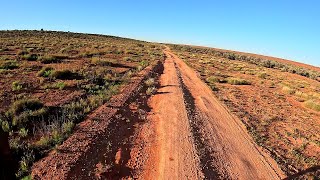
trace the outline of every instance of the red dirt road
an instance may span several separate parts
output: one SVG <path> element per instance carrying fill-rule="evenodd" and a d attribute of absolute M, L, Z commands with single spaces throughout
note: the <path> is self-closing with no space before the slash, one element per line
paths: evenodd
<path fill-rule="evenodd" d="M 160 78 L 160 84 L 161 88 L 158 90 L 158 94 L 151 99 L 150 104 L 154 114 L 151 118 L 157 123 L 157 138 L 155 146 L 157 150 L 152 156 L 158 157 L 151 162 L 154 163 L 153 168 L 154 174 L 153 172 L 150 178 L 154 177 L 158 177 L 154 179 L 197 179 L 202 176 L 199 159 L 196 153 L 196 150 L 192 136 L 190 126 L 188 122 L 187 110 L 185 108 L 183 93 L 179 83 L 179 77 L 178 77 L 174 62 L 172 58 L 167 58 L 164 65 L 164 72 Z"/>
<path fill-rule="evenodd" d="M 197 76 L 196 72 L 189 67 L 168 49 L 164 50 L 166 57 L 164 64 L 160 63 L 151 77 L 156 80 L 155 86 L 159 88 L 156 93 L 149 98 L 145 94 L 147 89 L 142 77 L 130 89 L 141 89 L 131 95 L 123 93 L 127 98 L 123 103 L 116 103 L 112 106 L 106 104 L 99 109 L 101 120 L 90 118 L 83 123 L 83 128 L 79 128 L 64 144 L 60 146 L 58 151 L 38 162 L 33 167 L 32 174 L 35 179 L 161 179 L 279 179 L 286 177 L 273 159 L 256 145 L 239 119 L 231 114 L 216 98 L 209 87 Z M 117 107 L 110 112 L 102 110 Z"/>
<path fill-rule="evenodd" d="M 213 94 L 210 88 L 198 78 L 196 73 L 168 49 L 165 52 L 167 58 L 164 64 L 164 72 L 160 78 L 160 88 L 157 94 L 150 99 L 149 104 L 152 109 L 150 118 L 156 125 L 156 140 L 153 145 L 156 148 L 150 152 L 149 156 L 152 160 L 148 161 L 151 168 L 146 169 L 141 178 L 146 179 L 256 179 L 280 179 L 286 177 L 272 158 L 261 150 L 253 141 L 239 119 L 233 116 L 217 99 Z"/>

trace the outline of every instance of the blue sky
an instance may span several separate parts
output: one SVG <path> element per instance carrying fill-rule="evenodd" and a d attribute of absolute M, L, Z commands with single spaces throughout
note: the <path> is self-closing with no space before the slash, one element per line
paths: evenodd
<path fill-rule="evenodd" d="M 261 1 L 255 0 L 245 0 L 241 1 L 231 0 L 218 1 L 184 0 L 163 0 L 159 1 L 135 0 L 94 1 L 66 0 L 0 0 L 1 4 L 0 9 L 1 20 L 0 29 L 4 30 L 11 29 L 39 29 L 94 33 L 106 34 L 133 38 L 150 41 L 201 45 L 242 51 L 275 56 L 320 66 L 320 1 L 276 0 Z"/>

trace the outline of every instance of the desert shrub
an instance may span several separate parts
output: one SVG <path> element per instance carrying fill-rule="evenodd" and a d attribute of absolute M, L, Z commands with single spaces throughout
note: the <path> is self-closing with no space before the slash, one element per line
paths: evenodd
<path fill-rule="evenodd" d="M 55 83 L 43 86 L 44 89 L 58 89 L 63 90 L 67 85 L 63 82 L 57 82 Z"/>
<path fill-rule="evenodd" d="M 62 90 L 63 89 L 67 86 L 66 85 L 64 82 L 58 82 L 56 83 L 52 86 L 53 88 Z"/>
<path fill-rule="evenodd" d="M 4 132 L 9 132 L 10 130 L 10 126 L 8 122 L 9 121 L 2 121 L 0 118 L 0 123 L 1 127 Z"/>
<path fill-rule="evenodd" d="M 67 59 L 68 57 L 69 56 L 59 55 L 46 55 L 39 58 L 39 59 L 41 63 L 47 64 L 54 63 L 58 63 L 62 62 L 63 59 Z"/>
<path fill-rule="evenodd" d="M 50 138 L 46 136 L 43 136 L 39 139 L 41 140 L 39 140 L 35 143 L 36 147 L 41 149 L 48 148 L 50 145 Z"/>
<path fill-rule="evenodd" d="M 229 84 L 236 85 L 249 85 L 252 84 L 248 81 L 243 79 L 237 78 L 228 78 L 227 81 Z"/>
<path fill-rule="evenodd" d="M 145 60 L 143 60 L 139 62 L 139 65 L 143 67 L 145 67 L 149 65 L 149 62 Z"/>
<path fill-rule="evenodd" d="M 40 102 L 40 101 L 32 99 L 31 100 L 27 99 L 23 99 L 25 100 L 21 100 L 14 102 L 10 109 L 10 113 L 11 112 L 15 115 L 17 115 L 23 112 L 24 111 L 33 111 L 39 109 L 43 107 L 43 103 Z"/>
<path fill-rule="evenodd" d="M 140 47 L 144 47 L 144 45 L 140 43 L 138 43 L 137 46 Z"/>
<path fill-rule="evenodd" d="M 12 90 L 15 91 L 21 90 L 23 88 L 23 84 L 20 83 L 20 81 L 14 81 L 12 84 Z"/>
<path fill-rule="evenodd" d="M 127 54 L 129 54 L 133 55 L 138 56 L 139 54 L 136 50 L 128 49 L 124 52 Z"/>
<path fill-rule="evenodd" d="M 294 94 L 295 92 L 295 90 L 287 86 L 283 86 L 282 91 L 287 94 Z"/>
<path fill-rule="evenodd" d="M 130 61 L 131 63 L 132 59 L 131 57 L 123 57 L 123 60 L 126 61 Z"/>
<path fill-rule="evenodd" d="M 80 52 L 79 56 L 81 57 L 85 57 L 89 58 L 95 56 L 100 56 L 106 54 L 106 52 L 104 51 L 100 51 L 97 49 L 87 49 L 87 50 Z"/>
<path fill-rule="evenodd" d="M 24 50 L 19 50 L 17 53 L 17 55 L 24 55 L 28 54 L 28 51 Z"/>
<path fill-rule="evenodd" d="M 68 120 L 63 122 L 57 121 L 52 121 L 51 123 L 47 124 L 42 124 L 40 129 L 39 132 L 41 134 L 41 138 L 36 142 L 35 141 L 34 147 L 37 149 L 47 149 L 53 147 L 58 144 L 61 144 L 63 141 L 65 139 L 71 134 L 75 124 L 72 121 Z"/>
<path fill-rule="evenodd" d="M 0 62 L 0 69 L 4 69 L 9 70 L 15 69 L 19 67 L 17 61 L 13 61 L 9 60 L 9 61 Z"/>
<path fill-rule="evenodd" d="M 236 59 L 236 55 L 232 53 L 231 53 L 227 55 L 227 58 L 231 60 L 235 60 Z"/>
<path fill-rule="evenodd" d="M 265 60 L 261 62 L 263 63 L 261 65 L 268 68 L 275 68 L 277 64 L 277 62 L 269 60 Z"/>
<path fill-rule="evenodd" d="M 102 66 L 108 66 L 112 65 L 113 61 L 114 60 L 108 60 L 102 59 L 98 57 L 92 57 L 91 60 L 91 64 Z"/>
<path fill-rule="evenodd" d="M 151 95 L 155 93 L 156 92 L 156 88 L 153 86 L 149 87 L 148 87 L 146 91 L 147 96 L 148 95 Z"/>
<path fill-rule="evenodd" d="M 66 122 L 65 121 L 62 125 L 62 132 L 65 134 L 70 135 L 71 134 L 74 127 L 75 126 L 74 122 L 70 121 Z"/>
<path fill-rule="evenodd" d="M 300 91 L 296 91 L 295 90 L 294 95 L 300 97 L 304 99 L 308 99 L 309 97 L 310 96 L 306 93 Z"/>
<path fill-rule="evenodd" d="M 263 72 L 261 73 L 260 74 L 259 72 L 258 77 L 262 79 L 266 79 L 268 75 L 267 73 Z"/>
<path fill-rule="evenodd" d="M 31 61 L 36 61 L 38 59 L 38 55 L 36 54 L 27 54 L 25 56 L 24 54 L 21 58 L 24 60 Z"/>
<path fill-rule="evenodd" d="M 69 70 L 63 70 L 59 71 L 53 71 L 50 75 L 49 77 L 56 79 L 66 80 L 69 79 L 75 79 L 79 76 L 77 74 L 72 72 Z"/>
<path fill-rule="evenodd" d="M 35 153 L 34 155 L 33 151 L 29 151 L 31 152 L 24 152 L 24 156 L 22 158 L 19 163 L 19 169 L 17 173 L 16 172 L 16 176 L 19 178 L 21 178 L 26 175 L 27 175 L 27 174 L 30 169 L 32 164 L 35 160 Z"/>
<path fill-rule="evenodd" d="M 7 113 L 12 119 L 12 125 L 15 126 L 24 127 L 25 125 L 29 120 L 43 117 L 47 112 L 47 110 L 41 102 L 37 100 L 33 99 L 24 99 L 16 101 L 15 101 L 10 108 Z"/>
<path fill-rule="evenodd" d="M 53 71 L 53 68 L 51 67 L 43 67 L 38 73 L 37 75 L 41 77 L 49 77 Z"/>
<path fill-rule="evenodd" d="M 23 180 L 32 180 L 32 176 L 30 175 L 28 175 L 22 178 L 20 179 Z"/>
<path fill-rule="evenodd" d="M 155 83 L 155 82 L 154 78 L 150 78 L 146 80 L 145 83 L 148 87 L 150 87 L 154 85 Z"/>
<path fill-rule="evenodd" d="M 309 100 L 305 102 L 304 101 L 304 105 L 308 108 L 312 109 L 316 111 L 320 111 L 320 103 L 317 102 L 313 100 Z"/>
<path fill-rule="evenodd" d="M 219 82 L 220 82 L 220 79 L 218 77 L 214 76 L 209 76 L 211 77 L 206 78 L 206 82 L 212 84 Z"/>
<path fill-rule="evenodd" d="M 25 137 L 28 135 L 28 130 L 24 128 L 21 128 L 18 133 L 20 135 L 18 136 Z"/>

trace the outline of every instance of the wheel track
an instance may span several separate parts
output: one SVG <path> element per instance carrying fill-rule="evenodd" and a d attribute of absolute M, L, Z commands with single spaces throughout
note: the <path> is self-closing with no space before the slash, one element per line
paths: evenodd
<path fill-rule="evenodd" d="M 91 179 L 95 177 L 101 179 L 126 179 L 130 178 L 139 179 L 279 179 L 284 177 L 283 173 L 271 159 L 268 154 L 264 154 L 255 144 L 247 133 L 240 120 L 233 116 L 216 98 L 209 87 L 204 84 L 190 68 L 167 48 L 164 52 L 167 56 L 164 65 L 164 69 L 159 79 L 158 92 L 150 98 L 140 94 L 130 97 L 127 103 L 121 107 L 117 113 L 110 121 L 106 129 L 95 141 L 95 146 L 91 146 L 87 152 L 76 165 L 69 170 L 67 179 Z M 104 169 L 97 177 L 95 173 L 96 164 L 104 161 L 112 167 Z M 132 102 L 139 104 L 138 109 L 134 110 L 129 106 Z M 143 87 L 139 92 L 145 91 L 147 87 Z M 144 112 L 141 118 L 140 108 Z"/>
<path fill-rule="evenodd" d="M 214 153 L 211 148 L 206 145 L 204 141 L 206 140 L 201 132 L 201 127 L 203 127 L 203 123 L 202 122 L 203 120 L 201 114 L 199 113 L 195 104 L 195 100 L 183 81 L 180 70 L 178 68 L 176 63 L 174 63 L 177 71 L 177 73 L 179 80 L 180 86 L 182 90 L 184 98 L 185 107 L 187 112 L 189 122 L 191 129 L 191 131 L 197 151 L 197 153 L 200 159 L 200 165 L 205 179 L 228 179 L 231 177 L 228 177 L 224 170 L 222 171 L 220 167 L 220 171 L 219 173 L 219 168 L 214 166 L 215 162 L 219 161 L 213 157 L 212 154 L 215 154 Z"/>
<path fill-rule="evenodd" d="M 173 58 L 181 75 L 181 79 L 193 98 L 195 103 L 195 108 L 200 116 L 197 123 L 200 127 L 200 131 L 204 140 L 205 138 L 205 146 L 209 149 L 213 149 L 211 156 L 215 161 L 213 165 L 223 176 L 218 178 L 245 179 L 279 179 L 284 177 L 284 174 L 273 159 L 259 148 L 257 146 L 247 132 L 246 129 L 239 119 L 231 114 L 217 99 L 213 94 L 210 88 L 203 82 L 199 78 L 196 73 L 181 60 L 167 49 L 167 53 Z"/>

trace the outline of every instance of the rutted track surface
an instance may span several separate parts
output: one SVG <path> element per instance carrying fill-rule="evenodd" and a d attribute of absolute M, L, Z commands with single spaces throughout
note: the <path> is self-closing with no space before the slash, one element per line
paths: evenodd
<path fill-rule="evenodd" d="M 157 150 L 152 156 L 156 158 L 152 161 L 155 166 L 150 176 L 144 176 L 145 179 L 199 179 L 203 178 L 208 179 L 280 179 L 284 177 L 284 173 L 280 169 L 272 158 L 261 150 L 253 141 L 239 119 L 231 115 L 229 111 L 221 104 L 213 94 L 210 88 L 198 78 L 196 73 L 181 60 L 167 49 L 165 52 L 167 57 L 164 67 L 164 73 L 160 79 L 160 83 L 163 88 L 159 88 L 159 92 L 167 91 L 167 95 L 160 94 L 152 97 L 150 101 L 151 108 L 154 113 L 153 117 L 157 122 L 158 131 L 156 136 L 157 140 L 154 145 Z M 191 153 L 185 153 L 184 157 L 176 159 L 170 158 L 178 152 L 193 152 Z M 192 167 L 198 172 L 187 170 L 186 166 Z M 174 134 L 178 134 L 182 140 L 173 138 Z M 173 117 L 174 112 L 179 116 L 178 121 Z M 183 105 L 176 105 L 180 102 L 183 101 Z M 184 144 L 186 143 L 193 143 L 192 145 Z M 169 144 L 175 144 L 171 148 Z M 170 161 L 181 161 L 175 163 Z M 165 136 L 170 136 L 167 138 L 162 138 Z M 169 85 L 175 85 L 168 88 Z"/>
<path fill-rule="evenodd" d="M 56 176 L 59 172 L 54 172 L 57 165 L 50 164 L 54 155 L 39 163 L 38 166 L 45 165 L 51 168 L 50 174 L 45 174 L 37 167 L 33 174 L 52 179 L 91 179 L 95 178 L 102 179 L 126 179 L 130 178 L 139 179 L 279 179 L 284 177 L 283 173 L 269 155 L 256 146 L 239 119 L 233 116 L 216 98 L 209 87 L 197 77 L 196 73 L 166 48 L 165 53 L 167 57 L 163 65 L 153 75 L 158 82 L 157 87 L 157 92 L 150 98 L 143 93 L 147 87 L 142 87 L 125 102 L 114 114 L 110 119 L 103 129 L 94 140 L 94 144 L 87 148 L 85 154 L 78 156 L 76 162 L 68 160 L 74 164 L 69 168 L 62 159 L 57 163 L 70 169 L 63 168 L 63 175 Z"/>

